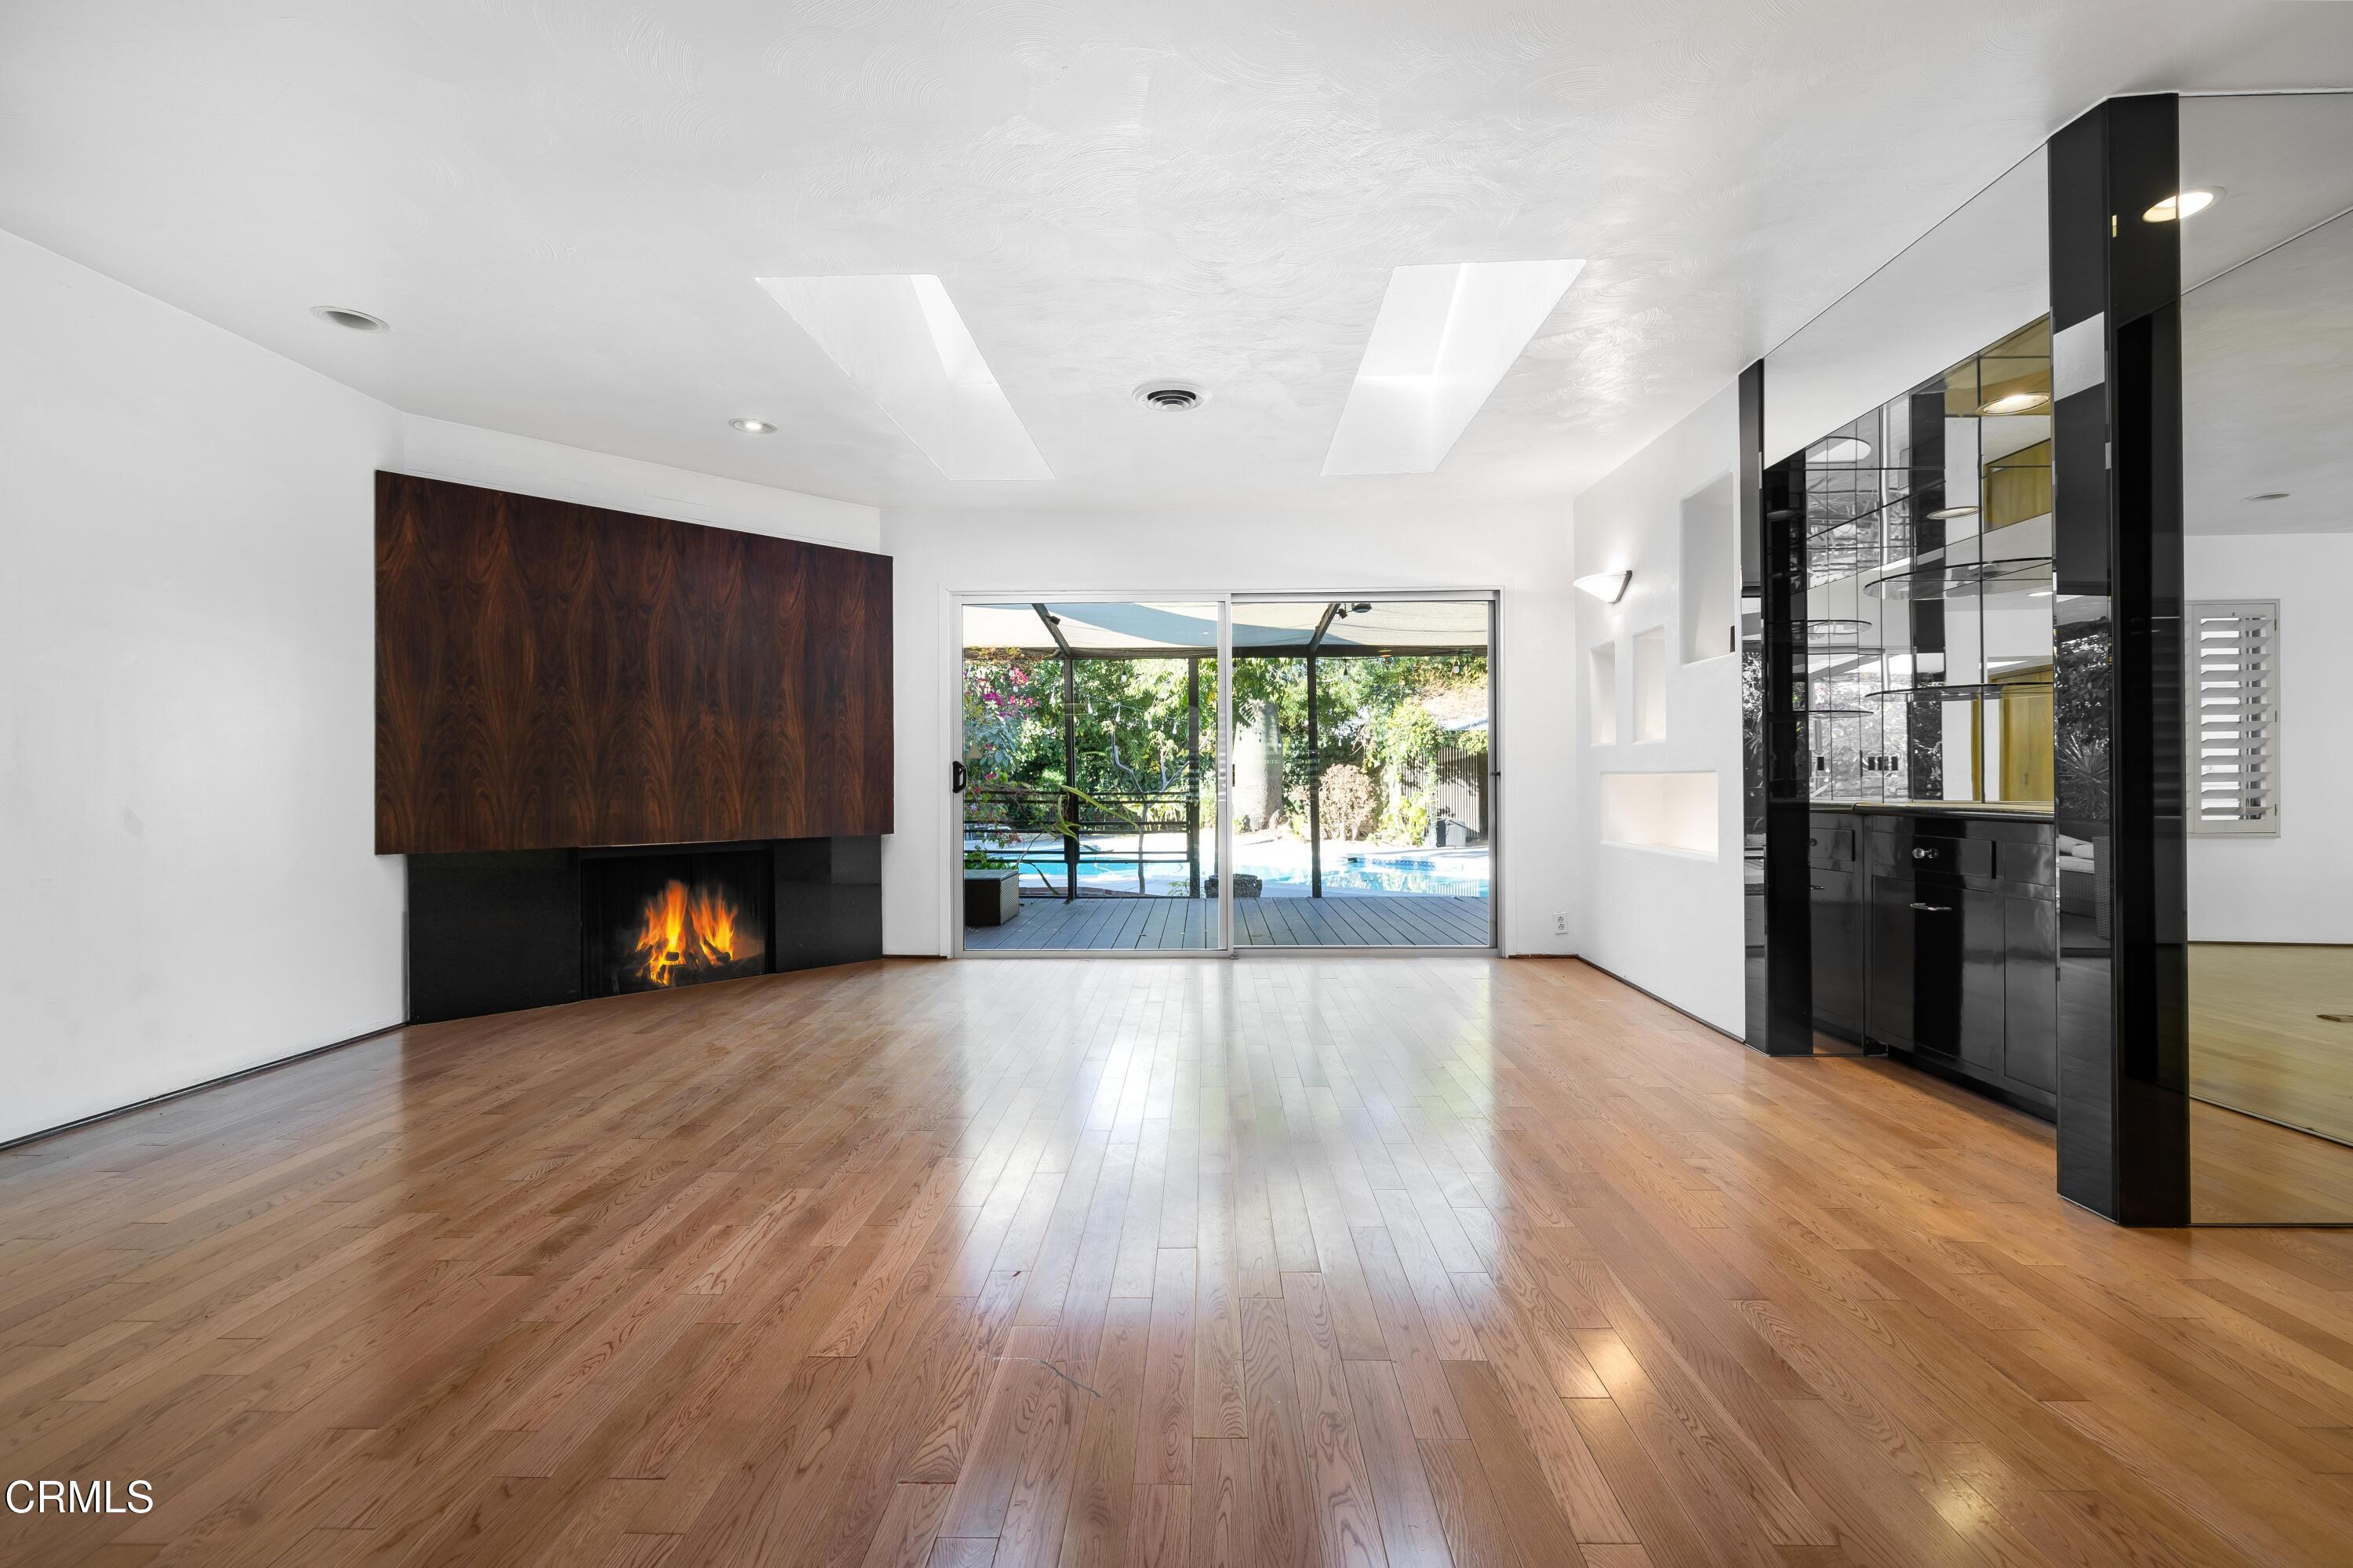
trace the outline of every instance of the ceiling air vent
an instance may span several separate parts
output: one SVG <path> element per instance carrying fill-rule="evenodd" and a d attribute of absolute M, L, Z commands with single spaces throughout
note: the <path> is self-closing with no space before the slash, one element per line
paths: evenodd
<path fill-rule="evenodd" d="M 1156 382 L 1144 384 L 1135 389 L 1134 395 L 1138 401 L 1148 406 L 1172 411 L 1180 411 L 1193 408 L 1206 400 L 1206 394 L 1197 386 L 1180 382 Z"/>

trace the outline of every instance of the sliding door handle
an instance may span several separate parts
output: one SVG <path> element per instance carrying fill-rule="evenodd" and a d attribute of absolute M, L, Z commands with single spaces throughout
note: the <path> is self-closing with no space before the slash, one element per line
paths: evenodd
<path fill-rule="evenodd" d="M 952 762 L 951 793 L 962 793 L 966 786 L 966 765 L 960 759 Z"/>

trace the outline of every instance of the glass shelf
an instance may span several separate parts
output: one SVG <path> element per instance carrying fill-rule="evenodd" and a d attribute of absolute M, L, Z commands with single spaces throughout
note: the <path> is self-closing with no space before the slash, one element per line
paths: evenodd
<path fill-rule="evenodd" d="M 1885 600 L 1928 601 L 1978 598 L 2033 590 L 2052 582 L 2052 557 L 2041 556 L 1949 563 L 1875 579 L 1862 585 L 1864 594 Z"/>
<path fill-rule="evenodd" d="M 2008 683 L 1968 683 L 1885 689 L 1866 694 L 1868 698 L 1874 701 L 1969 701 L 1998 700 L 2010 695 L 2029 695 L 2047 694 L 2052 690 L 2052 683 L 2012 682 Z"/>
<path fill-rule="evenodd" d="M 1941 500 L 1946 482 L 1941 475 L 1885 494 L 1874 504 L 1843 515 L 1829 515 L 1833 509 L 1827 506 L 1810 506 L 1806 536 L 1810 542 L 1843 528 L 1866 524 L 1908 504 L 1934 498 Z M 1825 496 L 1810 495 L 1809 501 L 1822 501 Z M 1911 470 L 1894 470 L 1890 471 L 1911 473 Z M 1915 522 L 1920 519 L 1916 514 L 1905 520 Z"/>

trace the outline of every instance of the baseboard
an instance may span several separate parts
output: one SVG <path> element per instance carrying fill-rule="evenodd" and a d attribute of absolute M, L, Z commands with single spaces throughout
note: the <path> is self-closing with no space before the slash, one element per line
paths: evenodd
<path fill-rule="evenodd" d="M 0 1141 L 0 1153 L 158 1106 L 199 1092 L 264 1074 L 381 1036 L 408 1025 L 403 1021 L 151 1097 L 58 1125 Z"/>
<path fill-rule="evenodd" d="M 1565 957 L 1589 968 L 1613 980 L 1630 989 L 1734 1043 L 1746 1045 L 1745 1038 L 1717 1024 L 1581 955 L 1530 955 L 1550 957 Z"/>

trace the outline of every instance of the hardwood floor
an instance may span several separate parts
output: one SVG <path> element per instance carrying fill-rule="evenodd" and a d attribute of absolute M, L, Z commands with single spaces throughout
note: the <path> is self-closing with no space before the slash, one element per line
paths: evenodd
<path fill-rule="evenodd" d="M 2353 1017 L 2353 948 L 2341 946 L 2192 943 L 2189 948 L 2189 1056 L 2192 1105 L 2192 1218 L 2203 1224 L 2353 1223 L 2353 1022 L 2336 1021 Z"/>
<path fill-rule="evenodd" d="M 411 1030 L 0 1156 L 0 1425 L 8 1478 L 151 1482 L 151 1513 L 0 1516 L 6 1563 L 839 1565 L 1353 1563 L 1489 1565 L 2327 1563 L 2353 1562 L 2353 1234 L 2113 1229 L 2053 1197 L 2049 1129 L 1882 1061 L 1761 1059 L 1574 961 L 1414 959 L 877 964 Z"/>
<path fill-rule="evenodd" d="M 2353 1145 L 2353 946 L 2192 943 L 2188 947 L 2191 1091 L 2211 1103 Z"/>

